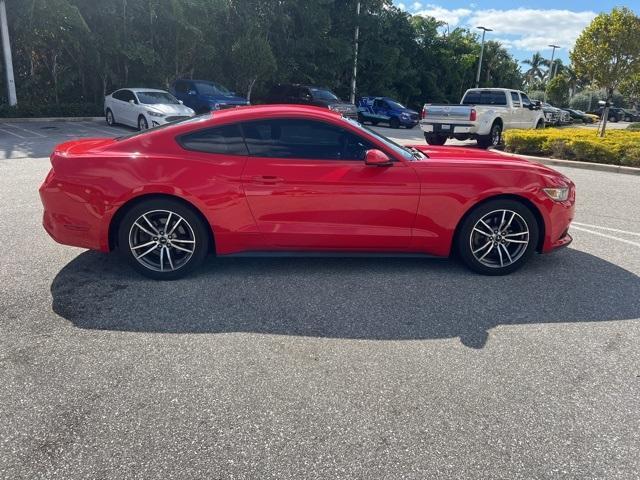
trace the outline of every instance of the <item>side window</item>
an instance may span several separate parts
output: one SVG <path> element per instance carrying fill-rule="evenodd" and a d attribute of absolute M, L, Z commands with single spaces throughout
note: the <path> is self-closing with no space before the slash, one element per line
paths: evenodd
<path fill-rule="evenodd" d="M 129 90 L 122 90 L 122 100 L 126 102 L 128 102 L 131 100 L 133 100 L 136 104 L 137 102 L 137 101 L 133 93 Z"/>
<path fill-rule="evenodd" d="M 384 107 L 384 104 L 382 100 L 379 99 L 375 99 L 377 100 L 374 100 L 374 107 L 379 108 Z"/>
<path fill-rule="evenodd" d="M 209 153 L 233 155 L 247 155 L 247 149 L 238 124 L 233 124 L 199 131 L 181 136 L 178 140 L 178 143 L 187 150 Z"/>
<path fill-rule="evenodd" d="M 511 92 L 511 96 L 512 102 L 514 107 L 519 108 L 521 108 L 521 104 L 520 99 L 518 92 Z"/>
<path fill-rule="evenodd" d="M 124 101 L 125 101 L 124 91 L 120 90 L 118 90 L 112 94 L 112 97 L 117 100 Z"/>
<path fill-rule="evenodd" d="M 522 103 L 523 107 L 528 108 L 530 107 L 531 103 L 531 102 L 527 95 L 523 93 L 521 95 Z"/>
<path fill-rule="evenodd" d="M 181 81 L 175 83 L 175 89 L 176 93 L 185 94 L 186 94 L 188 90 L 188 86 L 187 82 Z"/>
<path fill-rule="evenodd" d="M 367 141 L 341 128 L 320 122 L 304 120 L 282 119 L 251 122 L 243 123 L 242 127 L 249 154 L 253 156 L 277 158 L 340 160 L 363 160 L 367 150 L 373 148 Z"/>

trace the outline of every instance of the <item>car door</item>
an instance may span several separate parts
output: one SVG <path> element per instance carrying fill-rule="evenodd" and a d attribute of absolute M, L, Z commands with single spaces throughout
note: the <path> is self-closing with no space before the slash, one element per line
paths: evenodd
<path fill-rule="evenodd" d="M 347 250 L 352 249 L 401 250 L 409 246 L 412 228 L 417 209 L 420 189 L 417 175 L 408 162 L 396 161 L 386 167 L 364 165 L 364 152 L 374 147 L 370 141 L 340 126 L 319 121 L 287 118 L 256 121 L 243 123 L 242 127 L 249 154 L 242 179 L 246 197 L 258 227 L 266 242 L 274 249 L 316 249 Z"/>
<path fill-rule="evenodd" d="M 536 121 L 539 115 L 540 110 L 536 110 L 532 109 L 532 103 L 528 96 L 524 93 L 520 93 L 522 105 L 522 113 L 523 123 L 522 128 L 534 128 L 536 125 Z"/>
<path fill-rule="evenodd" d="M 512 115 L 511 124 L 506 128 L 525 128 L 526 121 L 522 106 L 521 98 L 519 93 L 515 91 L 510 92 L 512 106 L 511 111 L 511 117 Z"/>
<path fill-rule="evenodd" d="M 118 90 L 112 94 L 112 100 L 110 103 L 110 107 L 114 116 L 115 120 L 119 123 L 128 124 L 128 121 L 126 117 L 127 113 L 126 106 L 126 95 L 124 90 Z"/>
<path fill-rule="evenodd" d="M 373 107 L 376 117 L 380 120 L 389 121 L 389 116 L 387 113 L 386 102 L 381 99 L 376 99 L 373 103 Z"/>
<path fill-rule="evenodd" d="M 137 115 L 138 109 L 136 104 L 137 100 L 131 90 L 126 90 L 121 90 L 121 96 L 122 100 L 119 105 L 120 112 L 120 118 L 124 121 L 122 122 L 132 126 L 137 126 Z"/>

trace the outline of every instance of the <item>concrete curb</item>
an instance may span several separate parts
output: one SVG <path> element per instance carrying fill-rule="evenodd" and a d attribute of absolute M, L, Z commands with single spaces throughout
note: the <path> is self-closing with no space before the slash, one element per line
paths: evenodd
<path fill-rule="evenodd" d="M 533 161 L 548 165 L 599 171 L 635 175 L 640 175 L 640 168 L 617 165 L 604 164 L 570 160 L 566 160 L 533 156 L 508 153 L 498 150 L 492 150 L 503 155 L 507 156 L 524 158 Z"/>
<path fill-rule="evenodd" d="M 104 121 L 104 117 L 44 117 L 34 118 L 28 117 L 30 118 L 0 118 L 0 123 L 23 122 L 29 123 L 30 122 L 52 122 L 56 121 L 69 122 L 94 121 Z"/>

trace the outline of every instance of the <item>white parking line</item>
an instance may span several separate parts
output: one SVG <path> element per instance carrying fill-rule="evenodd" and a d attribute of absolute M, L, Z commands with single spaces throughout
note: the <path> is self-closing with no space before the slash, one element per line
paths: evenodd
<path fill-rule="evenodd" d="M 46 135 L 34 131 L 26 128 L 24 128 L 12 123 L 5 123 L 5 126 L 10 127 L 8 126 L 19 129 L 28 133 L 30 133 L 40 137 L 46 138 Z"/>
<path fill-rule="evenodd" d="M 596 225 L 587 224 L 576 222 L 572 222 L 572 225 L 576 225 L 584 227 L 595 228 L 614 232 L 621 233 L 629 235 L 640 236 L 640 233 L 636 232 L 632 232 L 613 228 L 600 226 Z"/>
<path fill-rule="evenodd" d="M 640 248 L 640 243 L 635 242 L 625 239 L 610 235 L 599 232 L 576 226 L 572 224 L 571 228 L 577 230 L 582 231 L 606 238 L 629 244 Z"/>
<path fill-rule="evenodd" d="M 22 136 L 13 132 L 0 128 L 0 131 L 4 132 L 17 137 L 21 139 L 26 139 L 27 137 Z"/>
<path fill-rule="evenodd" d="M 109 135 L 112 136 L 116 133 L 117 133 L 117 130 L 110 131 L 96 127 L 93 125 L 82 123 L 81 125 L 86 128 L 90 128 Z"/>

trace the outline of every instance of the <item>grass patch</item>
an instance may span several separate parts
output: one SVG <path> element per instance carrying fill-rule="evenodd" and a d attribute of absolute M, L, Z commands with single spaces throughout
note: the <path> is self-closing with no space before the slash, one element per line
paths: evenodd
<path fill-rule="evenodd" d="M 634 124 L 639 125 L 638 129 L 616 130 L 607 131 L 605 138 L 600 138 L 595 130 L 579 129 L 580 128 L 558 129 L 553 128 L 541 130 L 509 130 L 504 132 L 505 151 L 514 153 L 545 156 L 570 160 L 640 167 L 640 124 Z"/>

